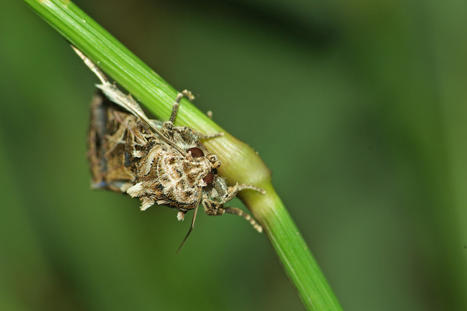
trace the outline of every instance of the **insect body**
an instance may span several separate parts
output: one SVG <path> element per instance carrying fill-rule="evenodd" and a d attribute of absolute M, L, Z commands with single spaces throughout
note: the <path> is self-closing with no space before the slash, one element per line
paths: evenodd
<path fill-rule="evenodd" d="M 188 127 L 180 127 L 174 125 L 180 101 L 183 96 L 194 99 L 189 91 L 180 92 L 176 97 L 170 119 L 164 122 L 149 119 L 144 113 L 137 102 L 130 96 L 124 94 L 85 56 L 78 50 L 74 48 L 77 53 L 102 82 L 96 86 L 100 89 L 94 97 L 91 106 L 91 124 L 89 134 L 89 159 L 91 166 L 93 188 L 102 188 L 125 193 L 141 200 L 141 210 L 145 210 L 155 204 L 168 206 L 178 210 L 177 219 L 182 221 L 189 210 L 194 210 L 192 223 L 186 239 L 194 226 L 198 206 L 202 205 L 206 214 L 215 216 L 227 213 L 238 215 L 246 219 L 259 233 L 263 229 L 250 215 L 237 208 L 225 207 L 224 204 L 234 198 L 239 191 L 249 189 L 264 193 L 262 189 L 249 185 L 240 185 L 228 186 L 223 178 L 217 174 L 217 169 L 221 164 L 216 155 L 209 153 L 201 141 L 221 136 L 223 134 L 204 135 Z"/>
<path fill-rule="evenodd" d="M 130 196 L 140 198 L 142 202 L 141 210 L 145 210 L 155 203 L 168 205 L 176 208 L 183 212 L 194 208 L 201 203 L 203 188 L 213 183 L 215 170 L 220 164 L 215 155 L 203 156 L 208 153 L 199 141 L 199 136 L 189 128 L 173 126 L 172 121 L 161 124 L 157 121 L 153 121 L 163 135 L 170 138 L 176 145 L 187 152 L 183 155 L 175 148 L 159 139 L 144 122 L 111 102 L 99 91 L 95 96 L 92 103 L 91 126 L 89 134 L 89 157 L 92 164 L 93 182 L 94 187 L 129 193 Z"/>

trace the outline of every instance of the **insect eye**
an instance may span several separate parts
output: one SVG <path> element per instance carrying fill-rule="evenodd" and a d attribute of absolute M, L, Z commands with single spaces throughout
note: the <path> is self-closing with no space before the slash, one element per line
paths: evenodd
<path fill-rule="evenodd" d="M 190 152 L 192 156 L 193 157 L 195 158 L 204 156 L 204 155 L 203 151 L 199 148 L 195 147 L 188 149 L 188 152 Z"/>
<path fill-rule="evenodd" d="M 214 178 L 214 174 L 211 172 L 209 172 L 203 179 L 204 182 L 209 185 L 210 184 L 213 182 Z"/>

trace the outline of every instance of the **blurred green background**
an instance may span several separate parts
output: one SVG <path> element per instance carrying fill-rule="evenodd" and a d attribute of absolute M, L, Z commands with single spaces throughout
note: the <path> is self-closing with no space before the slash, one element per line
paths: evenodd
<path fill-rule="evenodd" d="M 197 95 L 196 105 L 203 111 L 212 110 L 217 123 L 256 148 L 272 171 L 274 182 L 345 310 L 467 310 L 467 191 L 467 138 L 467 39 L 467 1 L 338 0 L 306 0 L 156 1 L 79 0 L 75 2 L 179 90 L 187 87 Z M 174 254 L 189 225 L 177 223 L 174 210 L 162 207 L 139 213 L 137 202 L 119 194 L 89 190 L 90 177 L 85 155 L 89 103 L 96 80 L 57 33 L 30 10 L 22 1 L 3 1 L 0 13 L 0 90 L 2 106 L 0 120 L 0 310 L 304 310 L 265 235 L 259 235 L 238 217 L 211 218 L 201 214 L 195 231 L 180 255 Z"/>

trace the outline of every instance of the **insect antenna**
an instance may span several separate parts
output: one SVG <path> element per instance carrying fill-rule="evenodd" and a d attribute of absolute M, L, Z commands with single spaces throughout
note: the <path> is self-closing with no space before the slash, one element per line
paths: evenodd
<path fill-rule="evenodd" d="M 181 243 L 176 252 L 177 253 L 179 252 L 185 243 L 192 231 L 193 230 L 196 219 L 198 208 L 197 206 L 194 211 L 194 212 L 191 225 L 187 233 Z"/>
<path fill-rule="evenodd" d="M 98 78 L 101 82 L 103 84 L 110 84 L 110 82 L 103 72 L 88 58 L 78 49 L 75 46 L 71 45 L 72 48 L 75 52 L 83 61 L 86 65 Z"/>

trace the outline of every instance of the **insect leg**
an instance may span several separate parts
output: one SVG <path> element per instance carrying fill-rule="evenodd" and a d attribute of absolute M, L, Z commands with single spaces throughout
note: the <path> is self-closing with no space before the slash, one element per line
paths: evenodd
<path fill-rule="evenodd" d="M 243 190 L 247 190 L 247 189 L 256 191 L 262 194 L 266 194 L 265 190 L 262 189 L 252 185 L 242 184 L 235 184 L 234 186 L 230 187 L 229 187 L 227 196 L 223 199 L 222 204 L 227 202 L 233 199 L 237 194 L 239 192 Z"/>
<path fill-rule="evenodd" d="M 190 101 L 194 100 L 195 97 L 194 96 L 191 92 L 191 91 L 185 89 L 181 92 L 178 93 L 176 97 L 175 102 L 172 108 L 172 112 L 169 121 L 173 123 L 175 122 L 175 119 L 178 112 L 180 102 L 183 97 L 187 97 Z"/>
<path fill-rule="evenodd" d="M 264 230 L 263 229 L 262 226 L 258 224 L 256 220 L 249 214 L 238 208 L 230 207 L 222 207 L 218 204 L 211 202 L 202 202 L 205 204 L 203 204 L 206 214 L 210 216 L 220 216 L 225 214 L 225 213 L 239 216 L 243 218 L 249 222 L 253 227 L 254 229 L 260 233 Z"/>
<path fill-rule="evenodd" d="M 222 132 L 220 132 L 212 134 L 203 134 L 197 131 L 194 131 L 194 133 L 198 136 L 200 140 L 207 140 L 215 138 L 224 136 L 224 133 Z"/>
<path fill-rule="evenodd" d="M 224 207 L 226 208 L 221 208 L 219 209 L 224 211 L 224 213 L 240 216 L 249 222 L 253 227 L 254 229 L 260 233 L 264 230 L 263 229 L 262 226 L 258 224 L 256 220 L 249 214 L 238 208 L 230 207 Z"/>

